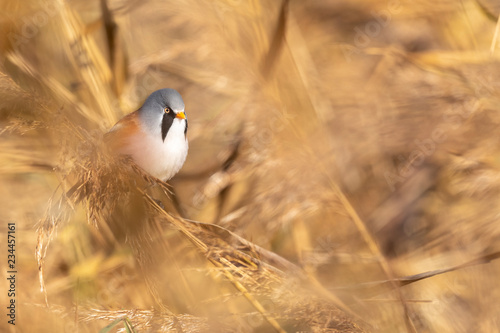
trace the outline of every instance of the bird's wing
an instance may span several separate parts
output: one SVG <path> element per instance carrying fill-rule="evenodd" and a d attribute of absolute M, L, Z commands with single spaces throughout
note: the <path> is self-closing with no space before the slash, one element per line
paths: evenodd
<path fill-rule="evenodd" d="M 128 143 L 129 138 L 134 135 L 138 132 L 140 128 L 138 114 L 138 110 L 129 114 L 121 119 L 104 135 L 104 139 L 105 143 L 109 146 L 112 151 L 123 152 L 124 148 Z"/>

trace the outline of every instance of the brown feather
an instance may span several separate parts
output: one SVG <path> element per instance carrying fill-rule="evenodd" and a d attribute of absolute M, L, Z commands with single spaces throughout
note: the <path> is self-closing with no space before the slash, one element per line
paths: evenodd
<path fill-rule="evenodd" d="M 131 113 L 124 117 L 116 123 L 104 137 L 104 141 L 109 147 L 113 151 L 122 152 L 127 144 L 127 140 L 139 130 L 139 126 L 138 111 L 136 111 Z"/>

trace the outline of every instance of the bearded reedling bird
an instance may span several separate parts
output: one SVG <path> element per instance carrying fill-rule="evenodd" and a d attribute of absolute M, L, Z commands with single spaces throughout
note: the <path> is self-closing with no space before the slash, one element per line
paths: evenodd
<path fill-rule="evenodd" d="M 184 163 L 188 152 L 187 130 L 188 124 L 185 112 L 185 106 L 181 96 L 176 90 L 167 88 L 155 91 L 149 96 L 140 108 L 124 117 L 115 124 L 105 136 L 105 140 L 112 150 L 120 154 L 131 156 L 134 162 L 145 171 L 151 175 L 164 181 L 169 180 L 178 172 Z"/>

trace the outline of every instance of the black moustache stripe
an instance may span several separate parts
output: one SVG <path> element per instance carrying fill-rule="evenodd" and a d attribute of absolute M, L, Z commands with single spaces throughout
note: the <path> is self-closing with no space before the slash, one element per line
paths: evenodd
<path fill-rule="evenodd" d="M 161 130 L 162 128 L 162 140 L 164 141 L 169 130 L 173 122 L 175 116 L 175 114 L 173 118 L 170 114 L 173 114 L 173 112 L 169 112 L 171 113 L 164 113 L 162 121 Z"/>
<path fill-rule="evenodd" d="M 165 113 L 164 112 L 161 126 L 162 132 L 162 140 L 164 141 L 169 130 L 176 116 L 174 112 L 169 112 L 171 113 Z M 188 124 L 187 119 L 185 119 L 186 123 L 186 126 L 184 131 L 185 137 L 187 133 Z"/>

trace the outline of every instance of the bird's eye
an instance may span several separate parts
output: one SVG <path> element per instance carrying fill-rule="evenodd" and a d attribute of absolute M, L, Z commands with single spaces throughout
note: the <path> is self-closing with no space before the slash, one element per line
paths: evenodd
<path fill-rule="evenodd" d="M 165 107 L 164 110 L 164 112 L 168 114 L 169 112 L 170 114 L 171 110 L 169 107 Z"/>

